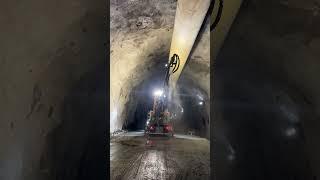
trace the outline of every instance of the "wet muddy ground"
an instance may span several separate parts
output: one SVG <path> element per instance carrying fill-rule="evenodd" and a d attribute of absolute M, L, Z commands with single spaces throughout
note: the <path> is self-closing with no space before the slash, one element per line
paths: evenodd
<path fill-rule="evenodd" d="M 112 138 L 110 146 L 110 177 L 114 180 L 147 180 L 184 179 L 196 180 L 199 179 L 210 179 L 210 145 L 208 140 L 201 138 L 188 138 L 187 136 L 163 137 L 147 137 L 135 135 L 124 135 Z"/>

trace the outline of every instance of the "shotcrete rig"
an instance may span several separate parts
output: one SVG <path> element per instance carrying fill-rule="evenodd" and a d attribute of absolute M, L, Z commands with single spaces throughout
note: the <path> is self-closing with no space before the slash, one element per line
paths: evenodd
<path fill-rule="evenodd" d="M 172 73 L 176 72 L 178 70 L 180 62 L 178 54 L 174 54 L 171 58 L 169 63 L 166 67 L 166 71 L 162 89 L 155 92 L 154 97 L 153 109 L 152 110 L 148 112 L 148 115 L 145 130 L 145 134 L 148 135 L 155 135 L 153 134 L 166 135 L 173 136 L 174 134 L 173 126 L 170 112 L 168 110 L 170 97 L 169 88 L 170 69 L 172 69 Z"/>

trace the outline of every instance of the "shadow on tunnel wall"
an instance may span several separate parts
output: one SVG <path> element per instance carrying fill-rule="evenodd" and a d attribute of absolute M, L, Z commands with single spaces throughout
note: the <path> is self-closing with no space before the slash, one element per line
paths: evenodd
<path fill-rule="evenodd" d="M 99 175 L 107 176 L 105 164 L 107 160 L 104 156 L 106 148 L 102 143 L 106 143 L 104 138 L 107 125 L 105 113 L 108 109 L 106 105 L 106 82 L 105 78 L 106 70 L 94 68 L 99 64 L 103 68 L 107 69 L 105 64 L 100 64 L 106 61 L 106 39 L 107 32 L 103 25 L 109 20 L 104 16 L 109 14 L 108 1 L 101 0 L 95 1 L 86 0 L 66 1 L 62 0 L 48 1 L 15 1 L 5 0 L 0 7 L 0 22 L 1 26 L 0 41 L 0 132 L 0 179 L 7 180 L 70 179 L 98 179 Z M 99 71 L 100 75 L 94 73 Z"/>
<path fill-rule="evenodd" d="M 214 106 L 215 116 L 214 136 L 217 141 L 214 140 L 216 172 L 219 179 L 250 179 L 310 179 L 310 165 L 306 154 L 304 134 L 301 123 L 296 117 L 296 113 L 303 111 L 300 103 L 306 103 L 295 100 L 303 98 L 299 95 L 293 100 L 295 94 L 285 91 L 288 87 L 276 85 L 275 81 L 266 78 L 263 74 L 263 69 L 256 67 L 251 67 L 239 65 L 234 67 L 221 67 L 223 63 L 217 66 L 215 82 L 215 91 Z"/>
<path fill-rule="evenodd" d="M 311 13 L 306 10 L 309 5 L 289 1 L 285 4 L 275 1 L 245 1 L 233 25 L 225 42 L 214 63 L 214 72 L 213 106 L 212 147 L 213 177 L 218 180 L 256 180 L 273 179 L 314 180 L 319 178 L 318 165 L 318 154 L 316 150 L 320 145 L 316 142 L 319 137 L 315 129 L 319 127 L 316 102 L 319 94 L 318 87 L 312 79 L 319 74 L 306 67 L 314 66 L 319 67 L 319 63 L 315 62 L 319 55 L 310 57 L 312 47 L 303 43 L 312 36 L 312 30 L 307 28 L 310 24 Z M 312 22 L 318 22 L 314 18 Z"/>
<path fill-rule="evenodd" d="M 92 72 L 85 74 L 76 84 L 65 98 L 63 107 L 62 108 L 62 123 L 54 129 L 51 133 L 47 135 L 47 141 L 46 149 L 42 155 L 40 163 L 40 170 L 43 179 L 53 180 L 60 179 L 66 179 L 70 180 L 75 179 L 79 180 L 98 179 L 103 179 L 107 177 L 105 151 L 106 153 L 105 137 L 107 124 L 106 117 L 107 101 L 106 94 L 107 88 L 106 83 L 107 81 L 105 64 L 101 65 Z"/>

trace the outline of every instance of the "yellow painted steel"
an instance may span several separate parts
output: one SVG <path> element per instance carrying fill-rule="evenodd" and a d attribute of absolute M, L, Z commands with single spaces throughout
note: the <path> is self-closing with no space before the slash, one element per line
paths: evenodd
<path fill-rule="evenodd" d="M 174 27 L 169 58 L 169 62 L 173 54 L 177 54 L 180 58 L 180 64 L 179 68 L 175 73 L 171 74 L 169 82 L 170 90 L 170 94 L 175 88 L 177 82 L 186 63 L 191 50 L 194 43 L 198 34 L 207 12 L 211 1 L 209 0 L 178 0 Z M 217 16 L 217 13 L 222 1 L 223 6 L 220 20 L 214 30 L 212 30 L 210 34 L 211 58 L 214 60 L 232 24 L 241 5 L 242 1 L 243 0 L 215 0 L 215 4 L 211 16 L 211 23 L 213 23 Z M 171 73 L 173 66 L 170 70 Z"/>
<path fill-rule="evenodd" d="M 184 67 L 196 38 L 199 31 L 208 9 L 210 4 L 210 0 L 178 0 L 175 18 L 174 29 L 171 44 L 169 59 L 175 54 L 179 55 L 180 61 L 179 69 L 174 73 L 170 75 L 169 85 L 171 89 L 175 89 L 175 86 L 177 82 Z M 172 72 L 172 70 L 169 71 Z"/>

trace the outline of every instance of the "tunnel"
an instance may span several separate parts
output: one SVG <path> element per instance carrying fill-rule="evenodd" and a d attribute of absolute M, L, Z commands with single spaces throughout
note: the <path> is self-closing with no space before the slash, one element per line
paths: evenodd
<path fill-rule="evenodd" d="M 221 48 L 214 60 L 212 72 L 213 78 L 212 132 L 211 136 L 213 149 L 211 159 L 213 163 L 212 172 L 215 179 L 236 180 L 245 179 L 307 179 L 314 180 L 320 178 L 319 172 L 319 85 L 318 81 L 319 73 L 319 24 L 319 1 L 297 1 L 293 0 L 279 1 L 272 1 L 249 0 L 243 2 L 239 11 Z"/>
<path fill-rule="evenodd" d="M 108 141 L 107 135 L 110 127 L 110 132 L 120 129 L 136 130 L 141 128 L 145 117 L 140 110 L 149 108 L 148 93 L 148 88 L 155 81 L 162 81 L 153 77 L 162 76 L 161 70 L 167 59 L 172 31 L 176 4 L 176 0 L 156 1 L 111 1 L 109 9 L 109 2 L 84 0 L 76 1 L 43 1 L 33 0 L 28 2 L 5 1 L 1 7 L 1 18 L 2 31 L 1 35 L 0 80 L 0 97 L 1 101 L 0 120 L 1 124 L 0 137 L 1 141 L 0 160 L 0 179 L 16 180 L 55 179 L 103 179 L 108 177 L 106 145 Z M 184 72 L 187 84 L 181 87 L 181 93 L 190 96 L 195 96 L 194 92 L 201 92 L 205 101 L 203 108 L 199 108 L 199 124 L 194 125 L 194 120 L 188 118 L 187 124 L 204 137 L 209 138 L 209 36 L 208 25 L 201 33 L 199 43 L 194 49 L 189 66 L 198 66 L 206 70 L 198 73 L 196 69 L 186 67 Z M 110 106 L 110 122 L 106 120 Z M 110 35 L 107 29 L 110 22 Z M 108 84 L 110 88 L 110 96 L 108 92 Z M 191 87 L 194 91 L 186 91 Z M 106 18 L 110 14 L 113 18 Z M 112 103 L 108 103 L 109 96 Z M 110 72 L 110 85 L 108 75 Z"/>
<path fill-rule="evenodd" d="M 210 1 L 206 0 L 193 1 L 183 0 L 178 1 L 174 0 L 142 0 L 126 1 L 111 0 L 110 5 L 110 179 L 157 179 L 161 180 L 168 179 L 209 179 L 210 171 L 210 39 L 210 17 L 206 10 Z M 170 59 L 175 53 L 179 58 L 178 69 L 174 73 L 173 63 Z M 167 107 L 162 109 L 158 99 L 164 99 L 168 96 Z M 166 123 L 161 122 L 165 117 L 169 117 Z M 166 114 L 162 116 L 157 116 L 157 112 Z M 167 83 L 169 91 L 165 92 Z M 166 79 L 167 71 L 170 76 Z"/>
<path fill-rule="evenodd" d="M 188 77 L 182 77 L 177 95 L 175 97 L 175 107 L 169 110 L 173 114 L 175 121 L 175 132 L 187 134 L 190 131 L 194 131 L 196 136 L 197 135 L 208 138 L 210 134 L 209 123 L 209 108 L 205 108 L 210 104 L 209 98 L 205 91 L 200 88 L 198 84 Z M 153 108 L 154 97 L 153 92 L 163 84 L 165 69 L 165 63 L 161 63 L 160 65 L 154 67 L 154 70 L 151 69 L 151 76 L 142 80 L 142 82 L 132 89 L 129 95 L 128 101 L 125 105 L 125 109 L 128 109 L 122 129 L 130 131 L 144 130 L 146 124 L 148 112 Z"/>
<path fill-rule="evenodd" d="M 106 134 L 119 130 L 135 131 L 144 128 L 146 113 L 152 106 L 152 92 L 162 80 L 163 68 L 167 61 L 176 7 L 176 0 L 122 1 L 111 0 L 109 8 L 105 1 L 74 0 L 68 1 L 46 1 L 32 0 L 27 2 L 19 1 L 4 1 L 0 8 L 1 39 L 0 66 L 0 179 L 10 180 L 65 179 L 103 179 L 108 177 L 106 144 L 110 143 Z M 179 80 L 176 101 L 182 108 L 174 109 L 177 116 L 176 129 L 181 133 L 195 130 L 196 135 L 210 140 L 212 165 L 211 176 L 216 179 L 306 179 L 315 180 L 320 178 L 319 113 L 319 45 L 320 20 L 319 16 L 320 2 L 316 0 L 285 0 L 281 1 L 243 0 L 241 7 L 221 48 L 211 63 L 208 49 L 215 46 L 215 37 L 210 36 L 208 19 L 200 32 L 186 66 Z M 110 13 L 110 34 L 106 30 L 109 19 L 104 17 Z M 203 161 L 198 172 L 211 165 Z M 225 9 L 229 3 L 224 0 Z M 107 79 L 110 72 L 110 85 Z M 108 83 L 110 87 L 110 94 L 108 94 Z M 107 113 L 110 105 L 110 115 Z M 198 148 L 194 145 L 189 148 Z"/>
<path fill-rule="evenodd" d="M 165 77 L 165 69 L 168 59 L 174 23 L 177 2 L 173 0 L 159 1 L 117 1 L 115 0 L 110 2 L 110 38 L 110 54 L 111 61 L 110 68 L 111 73 L 110 86 L 110 132 L 122 130 L 136 131 L 145 129 L 148 111 L 152 110 L 153 102 L 153 93 L 157 88 L 161 88 Z M 177 94 L 174 100 L 177 107 L 169 110 L 175 115 L 175 128 L 177 132 L 186 133 L 193 131 L 198 135 L 209 139 L 210 135 L 209 121 L 210 113 L 210 79 L 210 55 L 209 46 L 210 40 L 209 25 L 210 25 L 208 17 L 203 24 L 186 66 L 183 70 L 181 77 L 178 82 Z M 186 115 L 196 109 L 192 115 Z"/>

